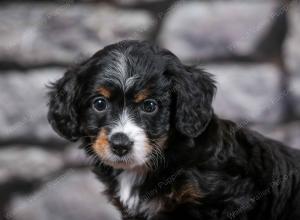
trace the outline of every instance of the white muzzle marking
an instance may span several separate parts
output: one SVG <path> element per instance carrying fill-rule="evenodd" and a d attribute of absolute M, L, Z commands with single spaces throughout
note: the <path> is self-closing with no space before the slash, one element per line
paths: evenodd
<path fill-rule="evenodd" d="M 132 158 L 134 163 L 133 166 L 137 166 L 142 165 L 146 162 L 146 158 L 148 153 L 147 150 L 147 137 L 143 129 L 137 125 L 129 115 L 125 109 L 120 116 L 119 120 L 116 125 L 112 129 L 110 133 L 109 138 L 114 134 L 119 132 L 123 133 L 128 136 L 130 140 L 134 143 L 132 148 L 132 152 L 131 153 L 130 152 L 128 157 Z"/>

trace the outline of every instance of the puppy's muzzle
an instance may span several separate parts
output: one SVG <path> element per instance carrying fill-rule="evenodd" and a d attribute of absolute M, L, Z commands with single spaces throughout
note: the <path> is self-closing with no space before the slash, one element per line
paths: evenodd
<path fill-rule="evenodd" d="M 132 149 L 134 143 L 132 142 L 126 134 L 119 132 L 120 133 L 116 133 L 111 136 L 109 141 L 111 149 L 112 152 L 116 155 L 120 157 L 127 155 Z"/>

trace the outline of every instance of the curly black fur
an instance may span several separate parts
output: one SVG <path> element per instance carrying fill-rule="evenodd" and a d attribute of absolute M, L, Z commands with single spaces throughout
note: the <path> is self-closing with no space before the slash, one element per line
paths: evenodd
<path fill-rule="evenodd" d="M 113 51 L 119 51 L 125 55 L 128 69 L 131 75 L 138 75 L 132 93 L 147 87 L 160 101 L 160 113 L 152 116 L 142 116 L 137 111 L 133 113 L 137 124 L 144 128 L 150 140 L 161 137 L 168 136 L 163 148 L 163 160 L 151 159 L 157 166 L 152 170 L 147 170 L 144 174 L 144 181 L 134 187 L 130 193 L 137 192 L 139 197 L 139 206 L 153 201 L 160 204 L 157 210 L 147 214 L 139 207 L 135 210 L 129 210 L 120 200 L 118 194 L 119 186 L 118 178 L 125 170 L 104 164 L 98 156 L 94 171 L 107 188 L 106 193 L 114 204 L 118 207 L 122 213 L 123 219 L 180 220 L 184 219 L 195 220 L 220 220 L 225 219 L 252 220 L 300 220 L 300 152 L 285 146 L 278 142 L 267 138 L 253 131 L 239 127 L 233 122 L 220 119 L 214 114 L 211 103 L 215 92 L 215 85 L 210 74 L 196 68 L 183 65 L 175 55 L 168 51 L 149 44 L 145 42 L 129 41 L 124 41 L 105 48 L 86 61 L 66 73 L 63 78 L 52 85 L 50 96 L 49 113 L 48 117 L 51 124 L 56 131 L 64 137 L 72 141 L 81 139 L 88 153 L 92 156 L 96 155 L 91 146 L 101 127 L 106 126 L 115 116 L 117 110 L 101 117 L 93 112 L 90 101 L 96 86 L 104 84 L 109 87 L 112 82 L 103 82 L 103 71 L 107 69 L 115 70 L 113 64 L 117 59 Z M 119 91 L 117 96 L 121 96 L 123 91 Z"/>

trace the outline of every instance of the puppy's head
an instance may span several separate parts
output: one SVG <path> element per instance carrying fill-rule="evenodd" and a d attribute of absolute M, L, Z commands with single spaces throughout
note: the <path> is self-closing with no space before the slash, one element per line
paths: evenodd
<path fill-rule="evenodd" d="M 185 66 L 170 52 L 144 42 L 132 41 L 125 41 L 106 47 L 81 64 L 65 73 L 63 77 L 52 85 L 50 96 L 49 111 L 48 118 L 53 128 L 62 136 L 72 141 L 76 141 L 81 138 L 90 143 L 89 148 L 105 164 L 118 169 L 130 169 L 150 165 L 152 159 L 161 156 L 166 147 L 170 132 L 178 132 L 185 136 L 193 138 L 198 136 L 202 133 L 212 116 L 211 104 L 215 88 L 213 81 L 208 74 L 200 70 Z"/>

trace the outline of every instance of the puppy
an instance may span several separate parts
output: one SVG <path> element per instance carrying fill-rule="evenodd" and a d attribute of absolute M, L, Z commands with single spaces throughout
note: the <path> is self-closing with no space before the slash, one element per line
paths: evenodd
<path fill-rule="evenodd" d="M 212 102 L 216 88 L 211 75 L 203 70 L 183 65 L 177 57 L 169 51 L 146 42 L 132 41 L 123 41 L 106 47 L 81 64 L 66 72 L 64 76 L 51 86 L 48 120 L 57 133 L 71 141 L 81 140 L 88 155 L 95 159 L 94 171 L 106 187 L 105 193 L 121 212 L 124 220 L 134 219 L 145 220 L 180 220 L 184 219 L 195 220 L 217 220 L 228 219 L 251 220 L 300 220 L 300 152 L 287 147 L 276 141 L 266 138 L 255 132 L 239 127 L 230 121 L 220 119 L 213 113 Z"/>

